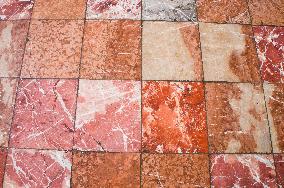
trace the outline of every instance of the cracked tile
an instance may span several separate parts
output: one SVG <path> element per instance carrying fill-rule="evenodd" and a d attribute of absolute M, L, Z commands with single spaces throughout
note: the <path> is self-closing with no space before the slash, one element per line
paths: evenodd
<path fill-rule="evenodd" d="M 2 0 L 0 3 L 0 20 L 13 20 L 26 19 L 30 19 L 34 2 L 33 0 Z"/>

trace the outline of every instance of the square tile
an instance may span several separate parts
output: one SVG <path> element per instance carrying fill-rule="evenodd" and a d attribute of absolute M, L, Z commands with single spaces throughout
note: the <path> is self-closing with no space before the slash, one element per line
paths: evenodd
<path fill-rule="evenodd" d="M 0 187 L 3 187 L 3 182 L 5 170 L 5 165 L 7 153 L 7 150 L 5 149 L 0 148 Z"/>
<path fill-rule="evenodd" d="M 274 158 L 276 170 L 277 176 L 278 184 L 280 188 L 283 187 L 284 187 L 284 154 L 276 154 L 278 155 L 274 155 Z"/>
<path fill-rule="evenodd" d="M 11 20 L 26 19 L 30 19 L 34 2 L 33 0 L 2 0 L 0 3 L 0 20 Z"/>
<path fill-rule="evenodd" d="M 251 26 L 246 25 L 226 24 L 222 24 L 200 23 L 200 29 L 202 52 L 203 63 L 204 71 L 204 76 L 206 81 L 217 81 L 240 82 L 260 82 L 260 79 L 258 67 L 258 60 L 253 39 L 253 34 Z"/>
<path fill-rule="evenodd" d="M 216 187 L 264 187 L 275 188 L 277 187 L 276 180 L 276 176 L 273 158 L 271 155 L 236 155 L 225 154 L 221 155 L 215 155 L 211 156 L 211 184 L 213 188 Z"/>
<path fill-rule="evenodd" d="M 196 8 L 195 0 L 189 0 L 185 1 L 181 0 L 143 0 L 143 6 L 142 19 L 145 20 L 156 20 L 177 21 L 197 21 Z"/>
<path fill-rule="evenodd" d="M 255 25 L 284 25 L 284 16 L 283 11 L 284 13 L 284 8 L 283 3 L 284 5 L 284 0 L 272 0 L 274 1 L 268 0 L 248 0 L 250 12 L 252 19 L 252 23 Z"/>
<path fill-rule="evenodd" d="M 247 1 L 245 0 L 217 0 L 219 1 L 213 0 L 197 0 L 198 20 L 202 22 L 207 22 L 228 23 L 234 23 L 249 24 L 250 22 L 250 17 L 248 9 Z"/>
<path fill-rule="evenodd" d="M 8 155 L 7 160 L 5 177 L 4 182 L 4 187 L 70 187 L 71 169 L 71 158 L 72 156 L 70 152 L 48 150 L 44 151 L 36 150 L 10 149 Z"/>
<path fill-rule="evenodd" d="M 27 148 L 50 149 L 72 149 L 74 117 L 76 101 L 77 81 L 75 80 L 52 80 L 44 79 L 46 80 L 25 79 L 20 81 L 19 89 L 16 101 L 15 113 L 10 141 L 10 146 L 18 148 Z"/>
<path fill-rule="evenodd" d="M 208 83 L 206 86 L 206 94 L 207 116 L 209 139 L 210 152 L 217 153 L 249 153 L 254 152 L 267 153 L 271 153 L 271 146 L 269 132 L 269 128 L 266 116 L 266 111 L 265 107 L 264 96 L 261 85 L 257 85 L 242 83 L 238 84 L 212 83 Z"/>
<path fill-rule="evenodd" d="M 135 80 L 139 80 L 141 76 L 141 21 L 119 20 L 114 21 L 87 21 L 85 28 L 85 33 L 83 45 L 81 72 L 81 77 L 91 79 L 99 79 L 122 80 L 128 79 Z"/>
<path fill-rule="evenodd" d="M 2 146 L 7 147 L 8 145 L 9 133 L 12 121 L 14 105 L 14 103 L 16 95 L 16 89 L 18 80 L 14 79 L 2 78 L 0 80 L 0 146 Z"/>
<path fill-rule="evenodd" d="M 149 81 L 143 83 L 142 96 L 142 122 L 143 132 L 142 145 L 144 152 L 171 153 L 190 153 L 207 152 L 208 148 L 206 122 L 205 102 L 204 95 L 204 86 L 202 83 L 178 82 Z"/>
<path fill-rule="evenodd" d="M 89 152 L 85 153 L 79 152 L 75 152 L 73 156 L 72 179 L 72 187 L 115 187 L 136 188 L 140 187 L 140 154 L 130 153 L 91 153 Z"/>
<path fill-rule="evenodd" d="M 120 152 L 129 152 L 140 151 L 141 143 L 141 96 L 141 83 L 133 81 L 102 81 L 80 80 L 79 85 L 79 90 L 77 107 L 74 142 L 76 149 L 85 150 Z"/>
<path fill-rule="evenodd" d="M 29 21 L 1 21 L 0 24 L 0 39 L 1 43 L 0 48 L 0 76 L 3 77 L 18 77 L 19 75 L 23 57 L 27 34 L 29 25 Z"/>
<path fill-rule="evenodd" d="M 260 67 L 262 75 L 262 77 L 265 82 L 276 83 L 284 83 L 284 27 L 261 26 L 258 26 L 253 28 L 254 32 L 257 50 L 258 55 L 260 63 Z"/>
<path fill-rule="evenodd" d="M 209 163 L 208 155 L 196 155 L 198 154 L 191 155 L 187 155 L 173 154 L 169 155 L 151 154 L 143 154 L 142 157 L 143 164 L 142 169 L 142 187 L 148 188 L 159 187 L 197 187 L 210 188 Z"/>
<path fill-rule="evenodd" d="M 87 7 L 87 19 L 132 19 L 139 20 L 141 17 L 141 0 L 88 0 Z"/>
<path fill-rule="evenodd" d="M 199 33 L 197 24 L 188 23 L 166 22 L 143 22 L 142 50 L 143 76 L 143 80 L 187 80 L 198 81 L 202 80 L 202 66 L 200 44 Z"/>
<path fill-rule="evenodd" d="M 284 153 L 284 101 L 284 84 L 264 84 L 264 89 L 266 101 L 268 117 L 269 121 L 273 151 L 276 153 L 280 153 L 280 152 Z"/>
<path fill-rule="evenodd" d="M 22 77 L 35 78 L 74 78 L 79 76 L 79 67 L 80 61 L 82 40 L 84 21 L 82 20 L 32 20 L 30 27 L 29 34 L 28 42 L 27 42 L 22 71 Z"/>
<path fill-rule="evenodd" d="M 35 19 L 84 19 L 85 16 L 86 0 L 47 0 L 49 1 L 43 0 L 36 0 L 33 10 L 32 18 Z"/>

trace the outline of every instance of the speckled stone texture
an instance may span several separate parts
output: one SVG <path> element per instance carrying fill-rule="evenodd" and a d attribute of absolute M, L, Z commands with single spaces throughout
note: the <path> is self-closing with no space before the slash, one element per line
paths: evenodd
<path fill-rule="evenodd" d="M 229 84 L 207 83 L 206 88 L 207 120 L 208 124 L 209 140 L 210 151 L 214 153 L 245 153 L 258 152 L 265 153 L 271 151 L 268 123 L 266 117 L 266 112 L 265 108 L 264 95 L 262 91 L 261 85 L 255 85 L 243 83 L 235 84 Z"/>
<path fill-rule="evenodd" d="M 22 71 L 22 77 L 43 78 L 74 78 L 79 76 L 79 67 L 80 61 L 82 40 L 84 21 L 82 20 L 32 20 L 30 26 L 28 42 L 27 42 Z"/>
<path fill-rule="evenodd" d="M 143 69 L 143 80 L 187 80 L 198 81 L 202 80 L 203 75 L 202 70 L 201 53 L 200 46 L 199 33 L 197 24 L 188 23 L 166 22 L 152 22 L 148 21 L 143 23 L 142 47 L 143 49 L 142 59 Z"/>
<path fill-rule="evenodd" d="M 232 155 L 229 154 L 225 155 L 211 155 L 211 183 L 213 188 L 226 187 L 262 187 L 277 188 L 276 177 L 275 169 L 272 155 L 254 155 L 250 154 L 242 155 Z"/>
<path fill-rule="evenodd" d="M 284 153 L 284 84 L 264 84 L 264 89 L 266 101 L 268 115 L 271 135 L 272 143 L 274 152 L 280 152 Z"/>
<path fill-rule="evenodd" d="M 71 158 L 72 156 L 70 152 L 59 151 L 55 151 L 49 150 L 50 151 L 30 150 L 14 149 L 10 149 L 8 155 L 7 160 L 5 177 L 4 182 L 4 187 L 70 187 L 71 165 Z"/>
<path fill-rule="evenodd" d="M 141 17 L 141 0 L 88 0 L 87 7 L 87 19 L 132 19 L 139 20 Z"/>
<path fill-rule="evenodd" d="M 13 114 L 13 110 L 16 93 L 17 80 L 15 79 L 1 78 L 0 81 L 0 146 L 4 146 L 6 147 L 8 146 L 8 142 L 9 132 L 12 120 Z"/>
<path fill-rule="evenodd" d="M 277 176 L 278 184 L 280 188 L 284 187 L 284 154 L 275 154 L 274 157 L 275 164 Z"/>
<path fill-rule="evenodd" d="M 19 76 L 21 66 L 24 53 L 24 49 L 29 25 L 29 21 L 1 21 L 0 24 L 0 39 L 1 43 L 0 48 L 0 76 L 3 77 L 15 77 Z"/>
<path fill-rule="evenodd" d="M 217 0 L 219 1 L 213 0 L 197 0 L 198 19 L 202 22 L 207 22 L 228 23 L 234 23 L 249 24 L 250 22 L 250 17 L 247 2 L 246 0 Z"/>
<path fill-rule="evenodd" d="M 258 61 L 254 43 L 253 38 L 253 34 L 251 26 L 246 25 L 226 24 L 222 24 L 200 23 L 200 29 L 202 52 L 203 63 L 204 71 L 204 77 L 206 81 L 218 81 L 241 82 L 260 82 L 260 78 L 258 68 Z"/>
<path fill-rule="evenodd" d="M 85 187 L 89 188 L 94 187 L 116 187 L 135 188 L 139 188 L 140 182 L 140 155 L 133 153 L 86 153 L 76 152 L 73 154 L 72 179 L 72 187 Z"/>
<path fill-rule="evenodd" d="M 142 146 L 144 152 L 171 153 L 184 153 L 207 152 L 208 143 L 207 142 L 206 117 L 204 93 L 204 86 L 202 83 L 180 82 L 149 81 L 143 83 L 142 96 L 142 121 L 143 133 Z"/>
<path fill-rule="evenodd" d="M 5 162 L 6 162 L 7 150 L 5 149 L 0 148 L 0 187 L 3 187 L 3 183 L 2 183 L 4 178 Z"/>
<path fill-rule="evenodd" d="M 252 19 L 252 23 L 255 25 L 284 25 L 284 0 L 248 0 L 250 12 Z"/>
<path fill-rule="evenodd" d="M 34 1 L 32 0 L 4 0 L 0 1 L 0 20 L 14 20 L 25 19 L 29 19 L 31 15 L 32 10 Z"/>
<path fill-rule="evenodd" d="M 260 70 L 261 68 L 262 77 L 265 82 L 276 83 L 284 83 L 284 27 L 261 26 L 258 26 L 253 28 L 254 32 L 257 50 L 258 55 L 260 63 Z"/>
<path fill-rule="evenodd" d="M 141 21 L 119 20 L 113 21 L 87 21 L 85 29 L 85 35 L 83 45 L 83 52 L 81 72 L 81 78 L 96 79 L 123 80 L 129 79 L 134 80 L 139 80 L 141 76 Z"/>
<path fill-rule="evenodd" d="M 111 151 L 114 152 L 127 152 L 140 151 L 141 139 L 141 128 L 140 124 L 141 120 L 140 116 L 141 114 L 141 97 L 140 82 L 130 81 L 102 81 L 80 80 L 77 108 L 76 121 L 75 127 L 76 131 L 74 139 L 75 144 L 75 148 L 82 150 Z"/>
<path fill-rule="evenodd" d="M 198 187 L 209 188 L 210 186 L 209 182 L 210 182 L 208 166 L 208 155 L 196 155 L 198 154 L 191 155 L 187 155 L 172 154 L 168 155 L 154 154 L 143 154 L 142 157 L 142 187 L 146 188 L 161 187 Z"/>
<path fill-rule="evenodd" d="M 43 80 L 25 79 L 20 82 L 16 103 L 15 113 L 10 140 L 10 146 L 18 148 L 27 148 L 50 149 L 71 149 L 72 145 L 75 105 L 77 86 L 77 80 L 49 80 L 47 79 Z"/>
<path fill-rule="evenodd" d="M 177 21 L 197 21 L 196 9 L 195 0 L 189 0 L 185 1 L 181 0 L 143 0 L 143 6 L 142 19 L 145 20 L 156 20 Z"/>
<path fill-rule="evenodd" d="M 35 3 L 33 10 L 33 14 L 32 15 L 33 19 L 84 19 L 85 16 L 86 0 L 40 0 L 36 0 Z"/>

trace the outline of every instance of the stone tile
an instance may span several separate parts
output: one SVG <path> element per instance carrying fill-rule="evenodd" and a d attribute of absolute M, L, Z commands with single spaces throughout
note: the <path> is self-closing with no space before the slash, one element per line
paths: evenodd
<path fill-rule="evenodd" d="M 83 150 L 108 151 L 117 152 L 127 152 L 140 151 L 141 141 L 141 128 L 140 124 L 141 120 L 141 96 L 140 82 L 130 81 L 103 81 L 99 80 L 95 81 L 87 80 L 80 80 L 77 107 L 76 122 L 75 127 L 76 131 L 74 139 L 76 149 Z"/>
<path fill-rule="evenodd" d="M 197 24 L 188 23 L 166 22 L 143 22 L 143 35 L 142 39 L 143 47 L 143 61 L 143 79 L 146 80 L 194 80 L 192 81 L 202 80 L 202 68 L 200 44 L 199 33 Z"/>
<path fill-rule="evenodd" d="M 208 155 L 187 155 L 173 154 L 169 155 L 151 154 L 144 154 L 142 157 L 143 164 L 142 169 L 142 187 L 146 188 L 159 187 L 204 187 L 210 187 L 210 178 L 208 169 L 209 163 Z"/>
<path fill-rule="evenodd" d="M 7 153 L 7 150 L 5 149 L 0 148 L 0 187 L 3 187 L 3 182 L 5 170 L 5 165 Z"/>
<path fill-rule="evenodd" d="M 29 21 L 1 21 L 0 24 L 0 39 L 1 43 L 0 48 L 0 76 L 3 77 L 15 77 L 19 76 L 21 66 L 23 57 L 27 34 L 29 25 Z"/>
<path fill-rule="evenodd" d="M 275 188 L 277 187 L 276 180 L 276 176 L 274 164 L 272 155 L 254 155 L 250 154 L 242 155 L 233 155 L 229 154 L 225 155 L 215 155 L 211 156 L 211 183 L 213 188 L 216 187 L 264 187 Z"/>
<path fill-rule="evenodd" d="M 30 78 L 74 78 L 79 76 L 79 67 L 80 61 L 82 40 L 84 21 L 82 20 L 33 20 L 30 27 L 29 34 L 29 39 L 26 48 L 22 71 L 22 76 Z"/>
<path fill-rule="evenodd" d="M 284 187 L 284 154 L 275 154 L 274 157 L 275 164 L 276 170 L 277 175 L 278 185 L 280 188 Z"/>
<path fill-rule="evenodd" d="M 75 152 L 73 156 L 72 179 L 72 187 L 115 187 L 136 188 L 140 187 L 140 154 L 130 153 L 89 153 Z"/>
<path fill-rule="evenodd" d="M 87 19 L 132 19 L 139 20 L 141 17 L 141 0 L 88 0 L 87 7 Z"/>
<path fill-rule="evenodd" d="M 273 151 L 277 153 L 280 152 L 284 153 L 284 101 L 284 84 L 264 84 L 264 89 L 266 101 L 268 116 L 272 141 Z"/>
<path fill-rule="evenodd" d="M 18 94 L 16 101 L 15 115 L 12 127 L 10 142 L 10 147 L 23 148 L 54 149 L 71 149 L 72 147 L 75 106 L 77 86 L 77 80 L 49 80 L 47 79 L 43 80 L 25 79 L 20 82 Z"/>
<path fill-rule="evenodd" d="M 241 82 L 260 82 L 260 79 L 258 67 L 258 61 L 254 43 L 253 38 L 253 33 L 251 27 L 246 25 L 226 24 L 219 24 L 201 23 L 199 29 L 200 29 L 202 49 L 202 53 L 204 69 L 204 76 L 206 81 L 218 81 Z"/>
<path fill-rule="evenodd" d="M 19 82 L 15 79 L 0 78 L 0 83 L 0 146 L 4 146 L 6 147 L 8 146 L 9 132 L 12 120 L 13 114 L 14 104 L 16 93 L 17 82 Z"/>
<path fill-rule="evenodd" d="M 59 151 L 55 151 L 49 150 L 50 151 L 31 150 L 15 149 L 11 149 L 8 154 L 5 177 L 4 182 L 4 187 L 70 187 L 71 169 L 71 158 L 72 156 L 70 152 Z"/>
<path fill-rule="evenodd" d="M 33 6 L 34 2 L 33 0 L 2 0 L 0 3 L 0 20 L 11 20 L 26 19 L 30 19 Z"/>
<path fill-rule="evenodd" d="M 246 0 L 218 0 L 220 1 L 212 0 L 198 0 L 197 3 L 198 17 L 199 21 L 203 22 L 207 22 L 228 23 L 234 23 L 249 24 L 250 22 L 250 17 L 247 2 Z"/>
<path fill-rule="evenodd" d="M 139 21 L 122 20 L 108 21 L 87 21 L 85 29 L 85 35 L 83 45 L 83 52 L 81 74 L 81 78 L 96 79 L 124 80 L 126 79 L 139 80 L 141 76 L 141 22 Z"/>
<path fill-rule="evenodd" d="M 171 153 L 186 153 L 207 152 L 208 145 L 207 140 L 206 118 L 204 92 L 204 85 L 201 83 L 179 82 L 165 82 L 161 81 L 157 82 L 153 81 L 143 82 L 142 97 L 142 120 L 143 134 L 142 145 L 144 152 Z"/>
<path fill-rule="evenodd" d="M 47 0 L 49 1 L 43 0 L 36 0 L 35 3 L 33 10 L 33 14 L 32 15 L 33 19 L 84 19 L 85 17 L 86 0 Z"/>
<path fill-rule="evenodd" d="M 259 26 L 253 28 L 254 32 L 257 50 L 258 55 L 260 63 L 260 67 L 262 75 L 262 77 L 265 82 L 276 83 L 284 83 L 284 31 L 284 27 Z"/>
<path fill-rule="evenodd" d="M 145 20 L 156 20 L 177 21 L 197 21 L 196 9 L 195 0 L 189 0 L 185 1 L 181 0 L 143 0 L 143 6 L 142 19 Z"/>
<path fill-rule="evenodd" d="M 250 12 L 252 19 L 252 23 L 255 25 L 284 25 L 284 16 L 283 11 L 284 13 L 284 8 L 283 3 L 284 5 L 284 0 L 272 0 L 274 1 L 268 0 L 260 0 L 262 1 L 256 0 L 248 0 L 248 1 Z"/>
<path fill-rule="evenodd" d="M 207 83 L 206 88 L 207 121 L 208 123 L 209 141 L 210 151 L 214 153 L 249 153 L 254 152 L 269 153 L 271 152 L 271 148 L 268 123 L 267 124 L 264 96 L 261 85 L 255 85 L 242 83 L 238 84 L 229 84 Z"/>

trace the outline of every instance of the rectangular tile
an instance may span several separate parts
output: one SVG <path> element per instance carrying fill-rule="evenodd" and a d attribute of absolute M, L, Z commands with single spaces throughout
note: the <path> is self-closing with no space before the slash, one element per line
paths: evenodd
<path fill-rule="evenodd" d="M 277 175 L 278 185 L 280 188 L 284 187 L 284 154 L 275 154 L 274 157 L 275 164 L 276 170 Z"/>
<path fill-rule="evenodd" d="M 0 148 L 0 187 L 3 187 L 3 183 L 5 170 L 6 158 L 7 154 L 7 150 L 5 149 Z"/>
<path fill-rule="evenodd" d="M 2 0 L 0 3 L 0 20 L 13 20 L 26 19 L 30 19 L 34 2 L 34 0 Z"/>

